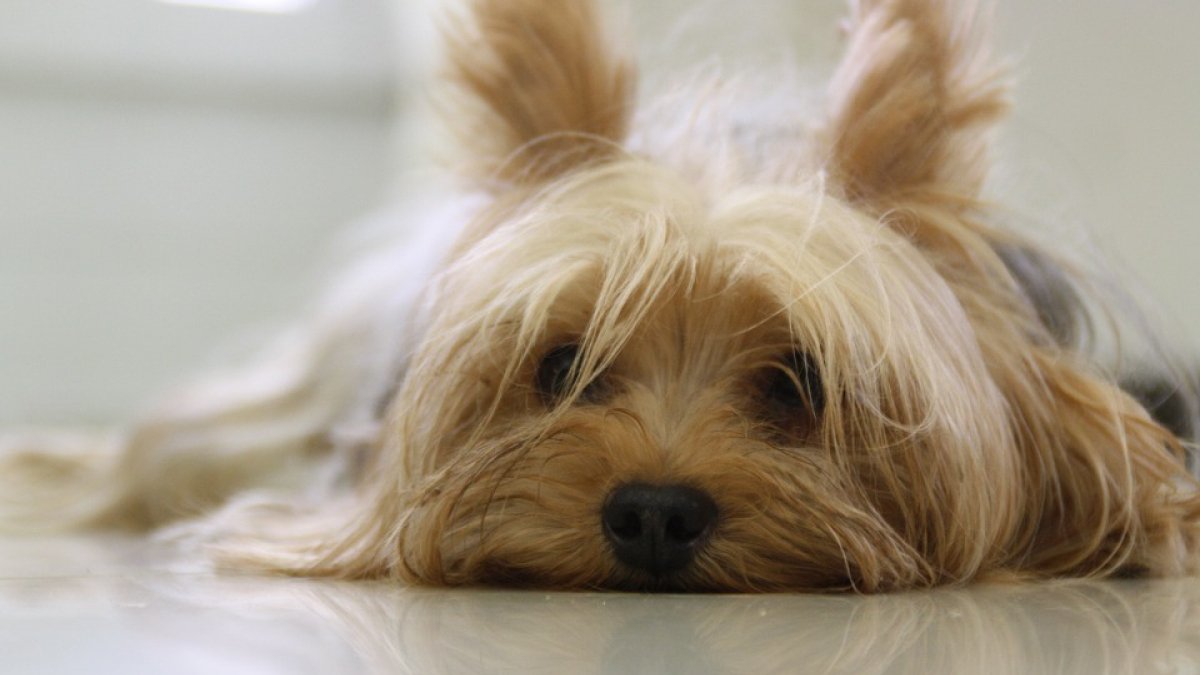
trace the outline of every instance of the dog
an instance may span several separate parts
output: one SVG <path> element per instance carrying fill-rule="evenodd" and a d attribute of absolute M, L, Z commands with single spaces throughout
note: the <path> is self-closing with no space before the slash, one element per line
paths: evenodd
<path fill-rule="evenodd" d="M 636 70 L 603 28 L 589 0 L 470 0 L 447 32 L 443 120 L 462 148 L 462 194 L 423 226 L 422 242 L 377 247 L 357 262 L 312 313 L 250 363 L 188 387 L 106 442 L 54 436 L 13 440 L 1 474 L 5 529 L 96 528 L 163 529 L 194 542 L 222 569 L 443 585 L 497 584 L 540 588 L 744 592 L 849 590 L 868 593 L 996 580 L 1192 574 L 1200 537 L 1200 493 L 1187 465 L 1198 401 L 1187 361 L 1153 348 L 1134 377 L 1105 364 L 1096 336 L 1109 324 L 1152 336 L 1091 273 L 1051 246 L 1009 225 L 984 196 L 993 140 L 1009 106 L 1008 72 L 987 47 L 988 8 L 959 0 L 851 0 L 842 60 L 811 117 L 771 107 L 789 84 L 756 93 L 721 83 L 700 83 L 658 105 L 636 107 Z"/>

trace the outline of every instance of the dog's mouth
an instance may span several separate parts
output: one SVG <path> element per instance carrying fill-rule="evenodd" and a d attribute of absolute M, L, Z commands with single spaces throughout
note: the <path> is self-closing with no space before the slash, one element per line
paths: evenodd
<path fill-rule="evenodd" d="M 610 590 L 639 593 L 671 594 L 718 593 L 729 589 L 722 589 L 699 583 L 690 575 L 683 573 L 670 574 L 663 576 L 653 576 L 645 574 L 633 573 L 627 579 L 604 588 Z"/>

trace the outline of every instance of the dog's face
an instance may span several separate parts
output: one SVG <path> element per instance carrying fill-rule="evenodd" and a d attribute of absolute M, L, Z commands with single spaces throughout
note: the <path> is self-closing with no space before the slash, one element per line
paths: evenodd
<path fill-rule="evenodd" d="M 931 573 L 902 533 L 913 523 L 992 540 L 994 524 L 981 514 L 1008 498 L 1014 466 L 1003 401 L 952 290 L 912 243 L 815 190 L 754 190 L 713 200 L 659 167 L 631 161 L 584 172 L 507 213 L 446 272 L 436 293 L 436 320 L 390 423 L 398 449 L 421 427 L 432 454 L 412 457 L 428 501 L 413 514 L 410 535 L 422 540 L 444 574 L 470 579 L 572 586 L 669 587 L 696 589 L 817 587 L 892 583 Z M 851 571 L 847 561 L 867 560 L 879 549 L 888 555 Z"/>
<path fill-rule="evenodd" d="M 1166 449 L 1178 443 L 1116 387 L 1095 376 L 1054 337 L 999 253 L 1002 238 L 980 222 L 977 197 L 991 122 L 1004 108 L 1002 87 L 970 36 L 978 28 L 938 0 L 859 2 L 850 32 L 850 50 L 830 89 L 829 112 L 807 139 L 714 182 L 663 160 L 673 153 L 621 149 L 631 118 L 630 70 L 605 49 L 587 3 L 476 0 L 473 19 L 451 47 L 456 78 L 469 98 L 460 115 L 495 203 L 478 216 L 426 293 L 429 326 L 388 412 L 368 492 L 370 499 L 348 567 L 436 583 L 512 583 L 542 586 L 714 590 L 914 587 L 1004 572 L 1051 574 L 1178 569 L 1192 538 L 1170 486 L 1182 470 Z M 714 161 L 731 163 L 729 148 L 713 148 Z"/>

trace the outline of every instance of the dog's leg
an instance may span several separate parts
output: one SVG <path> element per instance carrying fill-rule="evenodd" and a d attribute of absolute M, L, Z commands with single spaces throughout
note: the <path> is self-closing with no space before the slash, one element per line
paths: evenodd
<path fill-rule="evenodd" d="M 38 531 L 101 527 L 144 529 L 214 509 L 238 492 L 257 487 L 294 484 L 301 473 L 310 485 L 312 470 L 329 466 L 332 457 L 351 469 L 372 441 L 385 398 L 393 394 L 402 376 L 405 357 L 420 334 L 422 321 L 414 306 L 422 283 L 449 246 L 449 235 L 439 230 L 414 243 L 409 236 L 377 244 L 337 281 L 309 317 L 264 346 L 246 365 L 215 373 L 159 401 L 145 416 L 120 432 L 107 435 L 52 433 L 0 434 L 0 531 Z M 386 214 L 388 221 L 404 219 Z"/>
<path fill-rule="evenodd" d="M 127 432 L 93 436 L 57 432 L 10 435 L 0 440 L 0 528 L 8 530 L 101 527 L 144 528 L 210 510 L 237 492 L 255 486 L 274 483 L 331 447 L 330 429 L 346 404 L 347 394 L 328 371 L 334 366 L 316 343 L 277 348 L 255 366 L 192 387 L 171 398 Z"/>

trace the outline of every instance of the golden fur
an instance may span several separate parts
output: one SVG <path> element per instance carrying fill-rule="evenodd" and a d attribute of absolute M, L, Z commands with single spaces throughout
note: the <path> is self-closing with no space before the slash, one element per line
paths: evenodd
<path fill-rule="evenodd" d="M 447 40 L 447 118 L 469 157 L 462 172 L 474 188 L 458 212 L 428 225 L 448 235 L 417 249 L 385 248 L 359 262 L 317 311 L 247 368 L 185 391 L 115 441 L 116 452 L 69 452 L 61 439 L 25 440 L 3 469 L 2 516 L 11 528 L 179 525 L 223 566 L 285 573 L 428 583 L 737 591 L 848 589 L 870 592 L 992 579 L 1190 573 L 1195 570 L 1200 498 L 1184 463 L 1187 440 L 1169 431 L 1100 367 L 1084 340 L 1091 321 L 1109 313 L 1089 278 L 1054 252 L 1002 227 L 982 196 L 992 135 L 1007 106 L 1007 79 L 986 48 L 987 12 L 955 0 L 852 1 L 846 50 L 819 115 L 745 133 L 735 115 L 704 114 L 710 99 L 664 123 L 635 115 L 633 70 L 599 29 L 588 1 L 472 0 Z M 601 516 L 620 485 L 684 485 L 710 496 L 718 514 L 682 569 L 664 574 L 618 561 Z M 289 468 L 338 474 L 318 495 L 280 497 L 261 488 Z M 577 350 L 557 389 L 544 385 L 547 359 L 565 344 Z M 1195 412 L 1190 380 L 1159 366 L 1185 410 Z"/>

